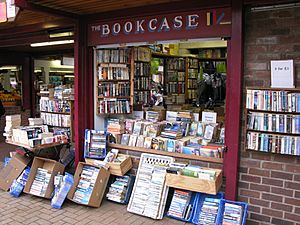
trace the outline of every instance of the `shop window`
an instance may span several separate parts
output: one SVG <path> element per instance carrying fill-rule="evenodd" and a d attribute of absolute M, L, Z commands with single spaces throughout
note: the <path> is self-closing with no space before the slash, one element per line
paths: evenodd
<path fill-rule="evenodd" d="M 1 66 L 0 69 L 0 98 L 4 106 L 21 106 L 22 102 L 22 84 L 21 80 L 22 70 L 21 66 L 10 65 L 8 66 Z"/>

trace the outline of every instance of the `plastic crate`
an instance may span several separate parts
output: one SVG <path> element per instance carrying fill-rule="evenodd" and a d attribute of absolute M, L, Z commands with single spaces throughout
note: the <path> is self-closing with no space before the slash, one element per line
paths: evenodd
<path fill-rule="evenodd" d="M 100 159 L 104 159 L 106 156 L 106 137 L 107 135 L 105 131 L 96 130 L 86 129 L 85 132 L 84 150 L 84 158 Z M 91 144 L 94 135 L 103 135 L 103 140 L 101 141 L 99 141 L 99 143 L 103 143 L 104 147 L 98 149 L 101 153 L 94 155 L 91 153 Z M 95 138 L 94 140 L 96 140 Z"/>
<path fill-rule="evenodd" d="M 191 214 L 190 212 L 190 217 L 187 219 L 182 218 L 171 215 L 167 212 L 166 215 L 167 216 L 171 218 L 175 218 L 174 219 L 186 222 L 192 222 L 193 217 L 196 206 L 195 203 L 196 205 L 197 200 L 196 198 L 197 194 L 193 192 L 192 193 L 191 199 L 190 203 L 192 204 Z"/>
<path fill-rule="evenodd" d="M 215 224 L 220 225 L 222 225 L 223 220 L 223 216 L 225 205 L 225 203 L 229 203 L 241 206 L 243 207 L 243 212 L 242 221 L 241 225 L 246 225 L 247 214 L 248 208 L 248 204 L 243 202 L 239 202 L 233 201 L 222 199 L 220 203 L 219 210 L 218 209 L 217 223 Z"/>
<path fill-rule="evenodd" d="M 126 192 L 124 201 L 120 202 L 114 201 L 107 198 L 107 200 L 117 203 L 127 205 L 129 201 L 132 191 L 135 180 L 135 176 L 133 175 L 126 175 L 129 176 L 129 180 L 128 187 Z"/>
<path fill-rule="evenodd" d="M 224 193 L 222 192 L 217 193 L 217 195 L 214 195 L 198 193 L 196 195 L 196 201 L 195 205 L 196 205 L 193 216 L 192 223 L 199 225 L 198 224 L 200 212 L 202 208 L 204 200 L 207 197 L 211 198 L 222 199 L 224 198 Z M 220 208 L 220 206 L 219 205 L 218 213 L 216 218 L 216 222 L 217 221 Z"/>

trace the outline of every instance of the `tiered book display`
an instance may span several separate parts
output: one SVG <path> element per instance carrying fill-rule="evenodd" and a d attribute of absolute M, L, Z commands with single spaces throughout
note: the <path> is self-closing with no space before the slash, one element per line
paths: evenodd
<path fill-rule="evenodd" d="M 133 77 L 134 63 L 133 58 L 132 49 L 126 48 L 122 48 L 118 49 L 100 49 L 96 50 L 97 80 L 97 115 L 110 114 L 127 114 L 132 112 L 133 98 Z"/>
<path fill-rule="evenodd" d="M 150 71 L 151 63 L 150 65 L 151 57 L 151 51 L 149 48 L 145 47 L 136 47 L 138 48 L 134 48 L 134 98 L 134 104 L 135 106 L 142 105 L 149 105 L 151 97 L 150 89 L 151 85 L 151 76 Z"/>
<path fill-rule="evenodd" d="M 247 88 L 246 111 L 247 118 L 246 123 L 246 132 L 247 138 L 246 145 L 246 149 L 264 152 L 268 152 L 280 154 L 295 155 L 300 156 L 300 89 L 288 89 L 256 88 Z"/>
<path fill-rule="evenodd" d="M 50 131 L 54 133 L 55 134 L 67 134 L 71 141 L 73 140 L 73 121 L 74 109 L 73 102 L 72 100 L 56 99 L 51 99 L 48 97 L 41 97 L 40 102 L 40 115 L 44 122 L 44 124 L 49 126 L 50 127 Z"/>

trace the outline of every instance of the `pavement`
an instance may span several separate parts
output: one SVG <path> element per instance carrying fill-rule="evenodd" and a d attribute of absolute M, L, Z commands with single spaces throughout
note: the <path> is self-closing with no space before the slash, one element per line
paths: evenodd
<path fill-rule="evenodd" d="M 184 224 L 186 223 L 165 217 L 161 220 L 155 220 L 134 214 L 127 212 L 126 206 L 104 200 L 99 208 L 94 208 L 76 204 L 70 201 L 66 201 L 61 209 L 55 209 L 51 207 L 50 200 L 45 199 L 23 193 L 19 198 L 15 198 L 9 195 L 9 193 L 0 190 L 0 225 L 8 224 L 17 225 L 30 224 L 34 225 L 38 224 L 42 225 L 53 224 L 57 225 L 64 224 L 78 224 L 101 225 L 148 225 L 146 224 L 177 225 Z"/>
<path fill-rule="evenodd" d="M 106 225 L 146 225 L 150 224 L 173 225 L 177 225 L 186 224 L 186 223 L 165 217 L 161 220 L 155 220 L 127 212 L 127 206 L 104 200 L 99 208 L 94 208 L 76 204 L 67 200 L 61 209 L 55 209 L 51 207 L 49 200 L 23 193 L 19 198 L 14 198 L 7 192 L 0 190 L 0 225 L 4 225 L 8 224 L 15 225 L 31 224 L 34 225 L 39 224 L 43 225 L 52 224 L 58 225 L 63 224 L 73 224 Z M 7 144 L 3 141 L 0 141 L 0 168 L 2 168 L 3 160 L 5 156 L 9 156 L 9 151 L 14 151 L 15 147 Z"/>

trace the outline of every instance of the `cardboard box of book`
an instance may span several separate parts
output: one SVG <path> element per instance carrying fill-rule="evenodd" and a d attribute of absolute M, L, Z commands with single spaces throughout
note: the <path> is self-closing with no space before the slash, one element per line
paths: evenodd
<path fill-rule="evenodd" d="M 221 186 L 222 182 L 222 170 L 206 168 L 202 168 L 203 172 L 203 173 L 196 172 L 198 173 L 190 172 L 181 172 L 181 174 L 179 174 L 167 173 L 166 178 L 166 185 L 170 187 L 177 188 L 185 190 L 189 190 L 191 191 L 204 193 L 216 195 L 219 190 Z"/>
<path fill-rule="evenodd" d="M 36 157 L 35 157 L 33 161 L 29 175 L 23 192 L 45 198 L 50 199 L 53 191 L 54 189 L 54 178 L 58 173 L 63 174 L 64 170 L 64 165 L 54 160 L 44 158 Z"/>
<path fill-rule="evenodd" d="M 0 172 L 0 188 L 5 191 L 8 191 L 12 184 L 14 180 L 18 178 L 23 171 L 30 162 L 31 161 L 29 158 L 19 154 L 14 154 L 6 167 L 3 168 Z"/>
<path fill-rule="evenodd" d="M 132 167 L 132 161 L 130 156 L 128 155 L 122 154 L 118 154 L 116 159 L 112 162 L 108 162 L 107 165 L 109 166 L 109 170 L 111 175 L 122 176 L 126 174 Z M 101 165 L 101 161 L 100 163 L 99 160 L 97 160 L 86 158 L 85 161 L 90 164 L 93 165 L 99 165 L 99 162 Z"/>
<path fill-rule="evenodd" d="M 89 163 L 80 162 L 77 166 L 76 171 L 74 177 L 74 181 L 73 185 L 70 190 L 67 197 L 70 200 L 79 204 L 85 205 L 93 207 L 100 207 L 106 188 L 109 179 L 110 173 L 108 169 L 89 164 Z"/>

